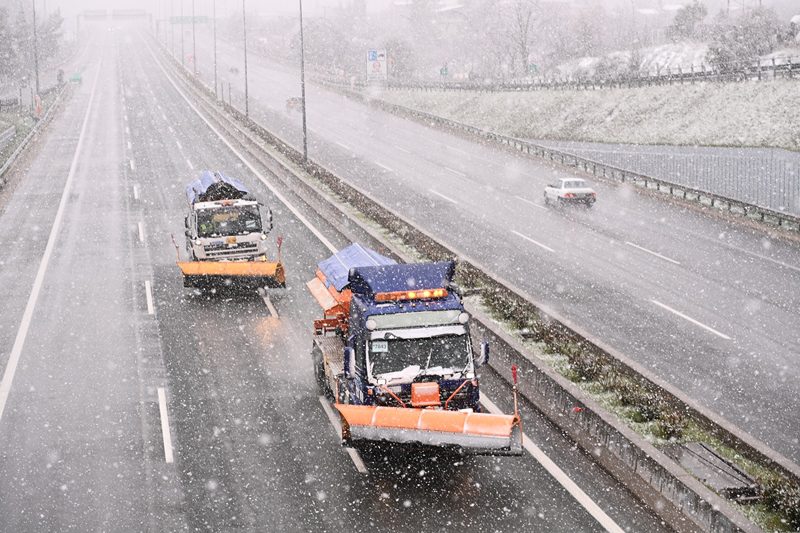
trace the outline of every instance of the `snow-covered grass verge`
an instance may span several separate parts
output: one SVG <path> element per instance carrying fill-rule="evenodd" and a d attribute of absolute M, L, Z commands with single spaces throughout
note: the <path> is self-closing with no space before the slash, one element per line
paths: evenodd
<path fill-rule="evenodd" d="M 768 82 L 702 83 L 588 91 L 564 91 L 554 90 L 523 92 L 485 93 L 442 91 L 387 90 L 371 95 L 387 101 L 507 135 L 523 138 L 622 143 L 703 146 L 728 146 L 775 147 L 800 151 L 800 83 L 796 80 L 776 80 Z"/>

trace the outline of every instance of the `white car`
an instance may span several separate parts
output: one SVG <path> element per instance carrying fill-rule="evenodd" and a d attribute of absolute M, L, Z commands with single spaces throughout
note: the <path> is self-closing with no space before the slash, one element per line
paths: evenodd
<path fill-rule="evenodd" d="M 553 184 L 547 185 L 544 192 L 545 205 L 556 205 L 561 206 L 569 204 L 583 204 L 590 208 L 596 200 L 596 193 L 585 180 L 577 178 L 564 178 Z"/>

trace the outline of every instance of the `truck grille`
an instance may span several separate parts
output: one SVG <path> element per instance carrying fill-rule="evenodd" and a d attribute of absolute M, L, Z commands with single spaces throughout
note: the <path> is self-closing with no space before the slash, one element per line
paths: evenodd
<path fill-rule="evenodd" d="M 246 255 L 251 256 L 257 253 L 258 249 L 258 245 L 254 243 L 243 243 L 233 247 L 210 249 L 206 248 L 206 255 L 208 258 L 231 257 Z"/>

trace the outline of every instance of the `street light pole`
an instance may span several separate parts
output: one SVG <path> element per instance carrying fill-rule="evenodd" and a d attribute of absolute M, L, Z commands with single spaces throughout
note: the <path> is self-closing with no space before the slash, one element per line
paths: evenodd
<path fill-rule="evenodd" d="M 306 104 L 305 76 L 304 75 L 304 43 L 303 20 L 303 13 L 302 0 L 299 0 L 300 20 L 300 34 L 301 56 L 301 97 L 303 144 L 303 158 L 304 162 L 308 162 L 307 131 Z"/>
<path fill-rule="evenodd" d="M 35 80 L 35 94 L 38 95 L 40 91 L 39 69 L 38 58 L 38 38 L 37 34 L 36 11 L 36 0 L 32 0 L 32 8 L 33 30 L 33 38 L 34 58 Z"/>
<path fill-rule="evenodd" d="M 245 101 L 245 116 L 249 118 L 248 84 L 248 76 L 247 53 L 246 19 L 245 6 L 246 0 L 242 0 L 243 31 L 244 51 L 244 79 Z"/>
<path fill-rule="evenodd" d="M 197 63 L 196 45 L 195 22 L 195 0 L 192 0 L 192 35 L 193 57 L 192 56 L 193 72 L 195 76 L 197 76 L 197 67 L 196 63 Z"/>
<path fill-rule="evenodd" d="M 181 8 L 181 62 L 182 68 L 184 65 L 185 56 L 184 41 L 184 4 L 184 0 L 180 0 Z"/>
<path fill-rule="evenodd" d="M 175 50 L 174 27 L 175 27 L 174 18 L 174 0 L 170 0 L 170 35 L 171 45 L 170 50 L 173 58 L 174 58 Z"/>
<path fill-rule="evenodd" d="M 213 39 L 213 57 L 214 83 L 215 97 L 219 98 L 218 97 L 218 90 L 217 67 L 217 62 L 216 21 L 216 12 L 215 8 L 216 4 L 216 0 L 212 0 L 212 17 Z"/>

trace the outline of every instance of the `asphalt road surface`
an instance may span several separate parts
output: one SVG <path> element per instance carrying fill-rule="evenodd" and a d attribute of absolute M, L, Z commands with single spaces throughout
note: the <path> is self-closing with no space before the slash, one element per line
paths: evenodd
<path fill-rule="evenodd" d="M 309 156 L 369 193 L 445 243 L 512 283 L 560 314 L 796 462 L 800 456 L 800 374 L 800 250 L 798 244 L 749 225 L 641 194 L 624 184 L 594 182 L 599 198 L 593 209 L 547 209 L 542 202 L 545 184 L 573 174 L 539 161 L 454 136 L 378 110 L 312 85 L 308 92 Z M 286 108 L 286 99 L 299 95 L 298 73 L 251 54 L 249 64 L 250 116 L 298 147 L 302 144 L 300 113 Z M 241 50 L 220 40 L 217 49 L 219 79 L 231 83 L 233 103 L 243 110 L 243 70 Z M 213 87 L 211 41 L 198 41 L 198 75 Z"/>
<path fill-rule="evenodd" d="M 75 86 L 49 127 L 12 173 L 9 187 L 0 195 L 0 243 L 6 251 L 0 263 L 0 283 L 4 287 L 0 331 L 0 531 L 361 531 L 372 529 L 407 531 L 488 528 L 498 531 L 596 531 L 617 526 L 633 531 L 664 531 L 659 519 L 528 405 L 522 404 L 526 432 L 586 495 L 578 498 L 528 454 L 520 458 L 463 458 L 440 454 L 363 456 L 363 468 L 345 452 L 319 400 L 312 373 L 310 323 L 320 312 L 303 285 L 330 251 L 193 112 L 171 84 L 139 34 L 119 29 L 97 35 L 81 86 Z M 222 169 L 245 180 L 276 215 L 273 236 L 282 235 L 289 288 L 267 294 L 278 315 L 273 315 L 260 294 L 201 294 L 183 288 L 170 236 L 182 237 L 185 184 L 205 168 Z M 347 244 L 345 237 L 288 190 L 283 194 L 336 248 Z M 484 393 L 506 411 L 510 409 L 509 387 L 488 369 L 483 372 Z M 608 518 L 601 523 L 587 501 L 596 504 Z"/>

